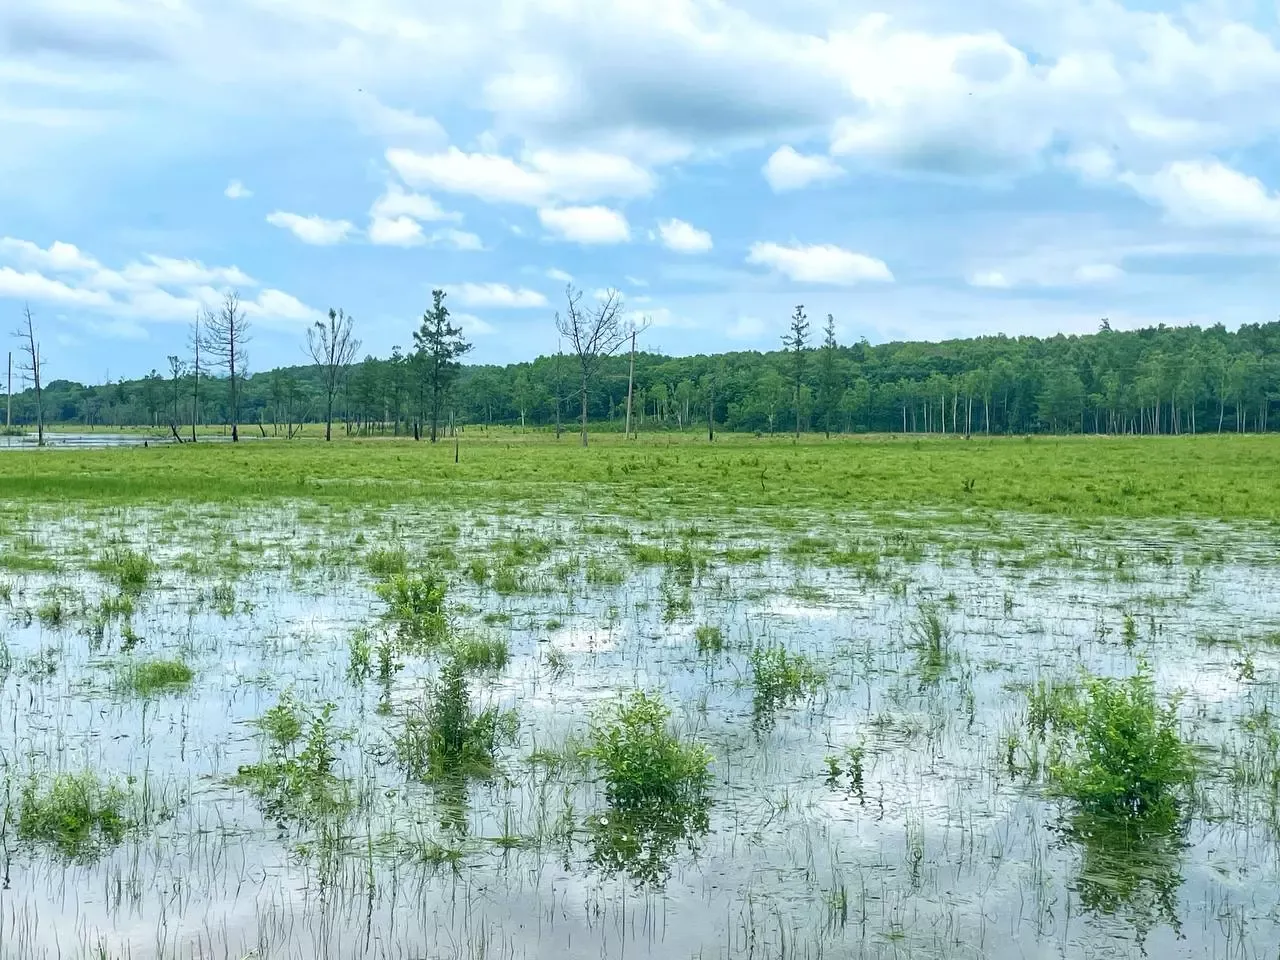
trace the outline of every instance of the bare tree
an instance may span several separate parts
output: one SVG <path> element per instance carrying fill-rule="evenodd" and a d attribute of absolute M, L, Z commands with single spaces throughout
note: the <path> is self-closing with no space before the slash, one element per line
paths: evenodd
<path fill-rule="evenodd" d="M 224 296 L 221 308 L 216 312 L 206 309 L 204 317 L 205 332 L 203 342 L 206 353 L 211 356 L 214 364 L 227 369 L 229 378 L 229 407 L 232 442 L 238 442 L 238 429 L 240 390 L 240 383 L 247 361 L 246 346 L 250 339 L 250 326 L 237 293 L 228 291 Z"/>
<path fill-rule="evenodd" d="M 583 293 L 569 285 L 566 290 L 567 307 L 565 316 L 556 315 L 556 325 L 561 335 L 568 340 L 579 360 L 580 386 L 581 442 L 585 448 L 588 444 L 588 405 L 589 391 L 602 361 L 616 352 L 630 338 L 630 332 L 624 325 L 621 311 L 623 303 L 619 292 L 610 288 L 593 308 L 584 308 L 582 304 Z"/>
<path fill-rule="evenodd" d="M 634 389 L 634 380 L 636 341 L 638 334 L 647 330 L 651 324 L 651 320 L 646 317 L 643 323 L 638 325 L 634 322 L 630 323 L 629 336 L 631 343 L 628 377 L 628 387 L 626 407 L 626 415 L 624 439 L 630 438 L 631 432 Z"/>
<path fill-rule="evenodd" d="M 201 359 L 201 315 L 198 311 L 189 338 L 191 348 L 193 352 L 193 360 L 191 368 L 192 378 L 192 407 L 191 430 L 191 442 L 195 443 L 197 439 L 197 425 L 199 413 L 198 401 L 200 376 L 202 372 Z"/>
<path fill-rule="evenodd" d="M 325 440 L 330 442 L 334 398 L 340 386 L 347 376 L 355 354 L 359 350 L 361 342 L 353 337 L 354 318 L 345 314 L 343 310 L 330 308 L 327 322 L 319 320 L 307 331 L 307 351 L 315 364 L 321 368 L 326 396 L 326 419 Z"/>
<path fill-rule="evenodd" d="M 20 362 L 19 369 L 33 385 L 35 397 L 38 445 L 44 446 L 44 430 L 42 396 L 40 345 L 36 339 L 32 314 L 28 304 L 24 304 L 24 324 L 12 334 L 22 342 L 22 351 L 26 353 L 27 359 L 25 363 Z"/>

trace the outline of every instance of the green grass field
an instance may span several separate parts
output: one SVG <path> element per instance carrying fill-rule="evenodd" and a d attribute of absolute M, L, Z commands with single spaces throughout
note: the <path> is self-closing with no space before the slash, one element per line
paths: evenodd
<path fill-rule="evenodd" d="M 499 431 L 462 438 L 456 465 L 451 441 L 434 446 L 405 440 L 276 441 L 86 450 L 18 451 L 0 454 L 0 498 L 13 499 L 142 502 L 301 498 L 326 502 L 385 503 L 426 499 L 455 503 L 546 503 L 563 500 L 621 513 L 658 510 L 692 514 L 724 508 L 805 506 L 818 509 L 915 508 L 1006 510 L 1070 516 L 1164 517 L 1189 516 L 1228 519 L 1276 519 L 1280 514 L 1280 436 L 1124 438 L 836 438 L 804 437 L 798 445 L 787 439 L 723 435 L 712 444 L 699 437 L 662 435 L 629 442 L 602 434 L 584 451 L 568 433 L 558 441 L 546 435 Z"/>

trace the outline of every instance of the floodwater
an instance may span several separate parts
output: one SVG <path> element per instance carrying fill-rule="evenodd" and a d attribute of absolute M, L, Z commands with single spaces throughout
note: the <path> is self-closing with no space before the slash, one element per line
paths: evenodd
<path fill-rule="evenodd" d="M 9 585 L 0 667 L 0 760 L 11 818 L 3 833 L 0 958 L 618 958 L 1274 958 L 1280 941 L 1280 575 L 1273 527 L 1106 522 L 1084 528 L 1027 517 L 985 517 L 973 524 L 922 515 L 816 517 L 800 522 L 747 514 L 680 524 L 561 514 L 440 516 L 422 508 L 329 514 L 307 505 L 247 513 L 183 509 L 11 515 L 0 527 L 0 586 Z M 1163 694 L 1178 692 L 1182 730 L 1203 760 L 1179 828 L 1123 847 L 1072 830 L 1072 809 L 1045 787 L 1043 747 L 1028 730 L 1026 689 L 1037 682 L 1130 674 L 1146 659 Z M 517 711 L 520 729 L 490 778 L 436 786 L 408 782 L 392 747 L 406 711 L 423 698 L 441 658 L 403 653 L 384 677 L 350 670 L 353 635 L 375 644 L 391 630 L 364 559 L 373 548 L 404 548 L 411 570 L 433 564 L 448 572 L 454 630 L 508 639 L 512 658 L 502 670 L 471 677 L 474 701 Z M 716 759 L 706 815 L 641 826 L 616 817 L 587 765 L 562 761 L 602 707 L 632 688 L 662 692 L 682 736 L 703 743 Z M 301 704 L 333 703 L 342 740 L 335 769 L 349 787 L 350 807 L 322 823 L 271 813 L 233 777 L 263 756 L 257 720 L 287 691 Z M 146 822 L 101 856 L 70 860 L 16 835 L 16 794 L 29 778 L 88 768 L 129 787 Z M 776 644 L 807 655 L 827 676 L 818 692 L 765 711 L 754 701 L 749 651 Z M 102 616 L 100 600 L 118 594 L 91 566 L 124 541 L 156 560 L 160 570 L 129 616 Z M 112 683 L 121 662 L 180 656 L 197 671 L 189 691 L 140 699 Z M 932 603 L 947 625 L 945 660 L 925 664 L 910 625 Z M 862 747 L 862 784 L 827 765 Z M 698 651 L 697 626 L 721 627 L 725 649 Z M 483 586 L 471 576 L 474 559 L 488 564 Z"/>
<path fill-rule="evenodd" d="M 79 433 L 45 432 L 45 447 L 74 448 L 96 448 L 152 445 L 173 442 L 170 438 L 159 436 L 147 436 L 136 434 L 124 434 L 104 432 L 85 432 Z M 0 435 L 0 449 L 38 449 L 38 437 L 35 432 L 18 436 Z"/>

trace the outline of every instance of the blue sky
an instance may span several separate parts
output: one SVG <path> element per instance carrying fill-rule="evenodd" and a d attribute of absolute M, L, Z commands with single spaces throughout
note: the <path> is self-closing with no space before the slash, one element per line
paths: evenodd
<path fill-rule="evenodd" d="M 142 374 L 185 349 L 189 321 L 230 287 L 239 291 L 253 319 L 252 370 L 303 361 L 304 328 L 331 305 L 355 315 L 366 353 L 405 347 L 434 286 L 444 286 L 481 362 L 519 360 L 556 349 L 553 315 L 570 280 L 587 292 L 620 289 L 651 347 L 677 353 L 775 347 L 796 302 L 816 320 L 832 312 L 842 340 L 1093 331 L 1104 315 L 1116 326 L 1273 320 L 1280 286 L 1280 29 L 1276 3 L 1213 0 L 1176 7 L 1148 0 L 1014 0 L 865 3 L 860 0 L 472 0 L 5 0 L 0 16 L 0 330 L 7 333 L 28 301 L 44 346 L 46 376 L 93 380 Z"/>

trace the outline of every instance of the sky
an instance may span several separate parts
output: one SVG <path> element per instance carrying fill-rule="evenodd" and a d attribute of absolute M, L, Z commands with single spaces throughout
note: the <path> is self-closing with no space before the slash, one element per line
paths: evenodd
<path fill-rule="evenodd" d="M 1280 2 L 1213 0 L 1176 6 L 1151 0 L 877 0 L 361 0 L 5 0 L 0 6 L 0 335 L 16 328 L 29 304 L 42 345 L 46 377 L 96 382 L 166 369 L 168 354 L 185 355 L 192 318 L 235 289 L 253 322 L 250 370 L 304 362 L 305 329 L 333 306 L 354 316 L 364 355 L 404 347 L 438 286 L 481 362 L 508 363 L 556 350 L 554 316 L 571 282 L 588 298 L 618 289 L 648 348 L 677 354 L 777 347 L 795 305 L 804 304 L 815 332 L 831 313 L 841 340 L 937 339 L 994 333 L 1047 335 L 1160 324 L 1265 322 L 1274 319 L 1280 284 Z"/>

